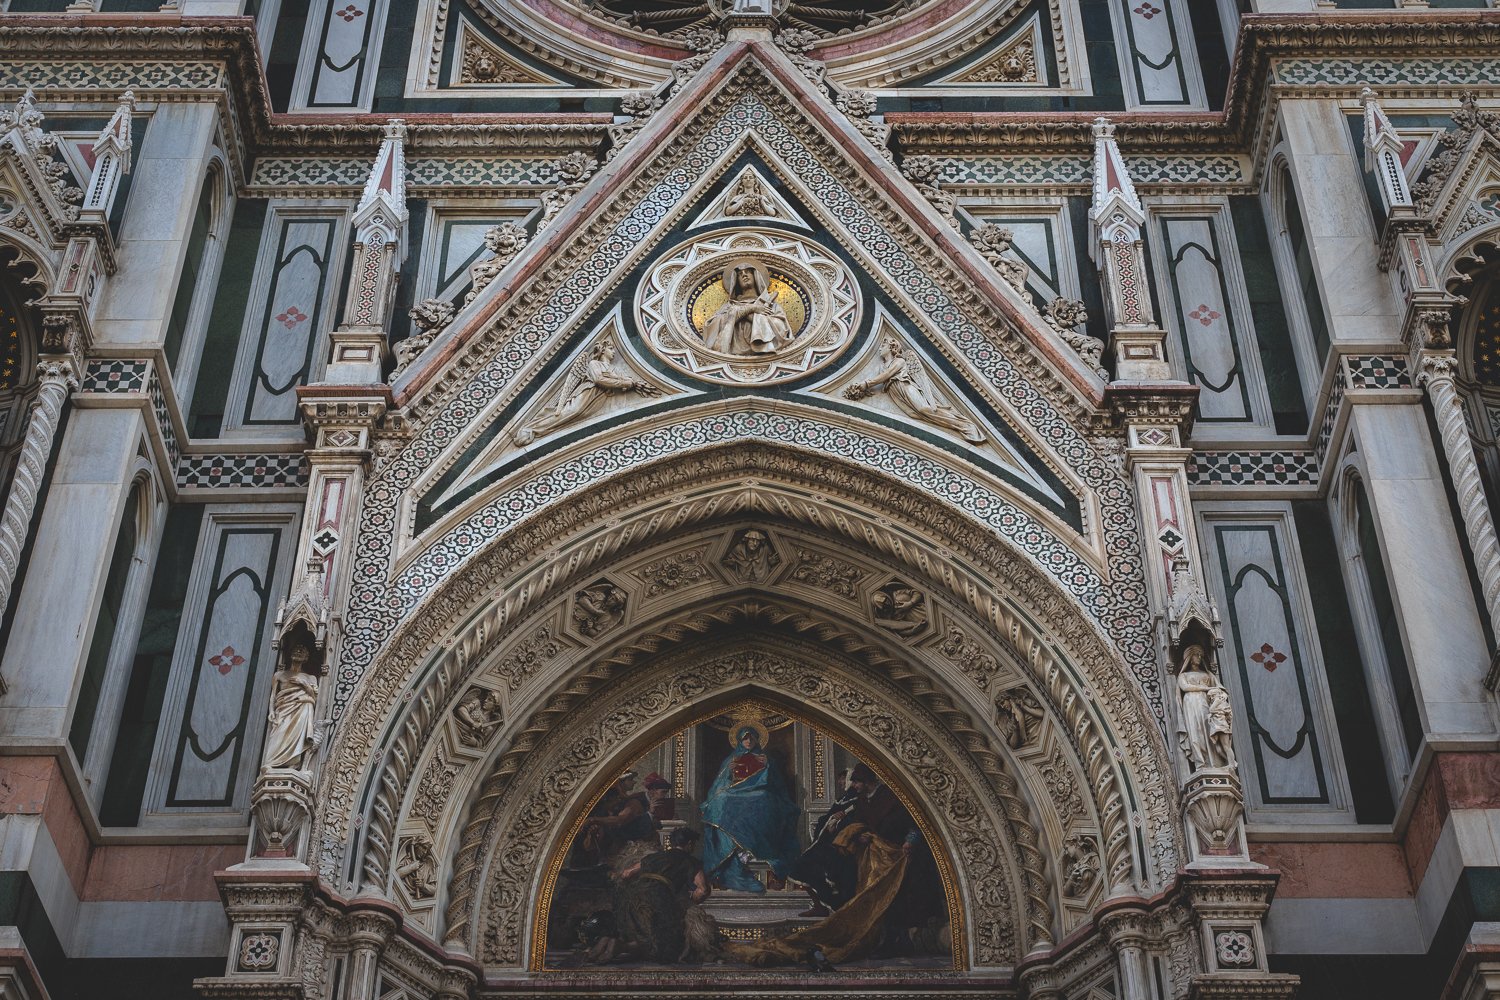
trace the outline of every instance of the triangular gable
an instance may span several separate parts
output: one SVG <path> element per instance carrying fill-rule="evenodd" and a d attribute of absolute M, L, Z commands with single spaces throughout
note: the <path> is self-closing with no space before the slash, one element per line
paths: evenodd
<path fill-rule="evenodd" d="M 1003 87 L 1035 88 L 1049 85 L 1048 56 L 1040 15 L 1034 13 L 1022 27 L 994 46 L 993 50 L 955 71 L 930 81 L 935 84 L 982 86 L 988 90 Z"/>
<path fill-rule="evenodd" d="M 449 87 L 514 89 L 519 88 L 568 86 L 570 82 L 559 76 L 545 73 L 531 65 L 519 55 L 511 53 L 502 43 L 489 37 L 465 16 L 458 19 L 452 62 L 445 82 Z"/>
<path fill-rule="evenodd" d="M 891 311 L 907 311 L 907 324 L 937 338 L 928 347 L 932 358 L 947 366 L 982 365 L 987 405 L 1005 408 L 991 423 L 1015 434 L 1005 461 L 1019 460 L 1023 475 L 990 458 L 996 472 L 1062 518 L 1079 526 L 1077 488 L 1065 486 L 1054 471 L 1066 467 L 1055 446 L 1078 437 L 1084 414 L 1098 404 L 1100 384 L 1056 340 L 1029 303 L 1022 301 L 800 72 L 778 51 L 733 42 L 722 50 L 603 169 L 460 316 L 395 387 L 416 427 L 439 420 L 442 457 L 433 454 L 415 494 L 424 495 L 420 523 L 442 515 L 432 502 L 481 489 L 487 466 L 476 464 L 545 378 L 555 377 L 562 358 L 578 344 L 561 336 L 577 330 L 649 260 L 663 251 L 663 234 L 696 218 L 746 151 L 759 148 L 769 157 L 763 174 L 792 178 L 815 194 L 797 205 L 798 216 L 826 230 L 868 284 L 889 296 Z M 532 286 L 566 276 L 549 304 L 498 331 L 492 324 L 497 314 Z M 605 239 L 586 261 L 578 241 L 586 225 Z M 933 286 L 924 269 L 944 266 L 951 292 Z M 456 399 L 451 393 L 468 377 L 436 379 L 443 373 L 479 372 Z M 991 314 L 977 322 L 967 311 L 976 300 Z M 866 185 L 846 175 L 852 166 L 871 180 Z M 954 385 L 976 378 L 955 368 Z M 1036 421 L 1047 412 L 1048 429 L 1038 436 Z M 940 432 L 929 435 L 944 447 L 953 446 Z M 1076 416 L 1057 424 L 1058 407 Z M 669 198 L 662 192 L 678 183 L 686 186 Z M 984 464 L 985 456 L 965 454 L 964 460 Z"/>
<path fill-rule="evenodd" d="M 724 91 L 729 77 L 758 70 L 795 105 L 802 123 L 836 148 L 849 166 L 859 169 L 882 191 L 881 210 L 894 214 L 888 229 L 893 239 L 906 232 L 924 234 L 973 287 L 987 307 L 997 310 L 1017 331 L 1055 377 L 1059 403 L 1070 396 L 1073 403 L 1096 407 L 1103 399 L 1103 386 L 1072 352 L 1059 344 L 1036 308 L 1007 285 L 930 204 L 780 51 L 763 42 L 734 42 L 725 45 L 591 180 L 504 274 L 508 280 L 496 280 L 455 318 L 454 322 L 395 386 L 398 404 L 424 399 L 434 375 L 469 342 L 482 337 L 495 317 L 533 277 L 546 268 L 549 254 L 567 246 L 600 210 L 647 170 L 659 169 L 664 150 L 678 148 L 707 117 L 722 118 L 725 108 L 709 95 Z M 639 234 L 680 211 L 680 204 L 652 203 L 650 220 L 638 213 L 628 228 Z M 824 224 L 849 230 L 842 205 L 823 205 Z M 721 136 L 725 144 L 745 137 L 745 128 Z M 854 195 L 842 189 L 838 199 L 854 202 Z M 858 214 L 869 220 L 870 206 L 860 205 Z M 892 261 L 901 270 L 907 256 Z"/>
<path fill-rule="evenodd" d="M 873 314 L 838 363 L 783 384 L 774 378 L 738 385 L 732 376 L 710 385 L 674 366 L 672 358 L 648 348 L 651 296 L 634 294 L 659 256 L 646 256 L 592 315 L 574 324 L 565 347 L 498 405 L 473 422 L 482 428 L 455 458 L 416 487 L 416 528 L 419 533 L 489 487 L 553 452 L 570 447 L 621 417 L 667 422 L 701 401 L 750 396 L 824 410 L 893 429 L 949 452 L 965 464 L 984 469 L 1075 526 L 1079 523 L 1079 500 L 1016 429 L 997 416 L 993 408 L 959 387 L 965 377 L 931 348 L 928 339 L 910 333 L 918 324 L 878 290 L 873 295 Z M 553 405 L 590 345 L 607 336 L 619 346 L 615 365 L 621 373 L 657 388 L 649 397 L 634 392 L 592 400 L 589 411 L 527 441 L 517 440 L 538 414 Z M 933 401 L 983 428 L 980 434 L 969 437 L 900 405 L 901 394 L 881 391 L 856 400 L 847 388 L 858 378 L 869 378 L 876 368 L 882 339 L 894 335 L 922 357 L 916 375 Z M 706 174 L 705 182 L 681 218 L 697 220 L 696 205 L 717 203 L 748 170 L 763 178 L 789 176 L 785 165 L 765 159 L 770 153 L 753 143 Z M 748 236 L 731 218 L 708 234 L 695 234 L 696 221 L 658 234 L 662 246 L 735 244 Z M 794 217 L 810 213 L 787 181 L 780 188 Z M 801 238 L 785 219 L 778 222 L 788 242 Z M 851 275 L 856 262 L 845 253 L 842 264 Z"/>
<path fill-rule="evenodd" d="M 1461 153 L 1458 160 L 1438 195 L 1432 210 L 1440 241 L 1446 243 L 1474 229 L 1500 221 L 1491 213 L 1478 206 L 1482 198 L 1500 185 L 1500 140 L 1484 129 L 1478 129 Z"/>
<path fill-rule="evenodd" d="M 722 222 L 766 222 L 783 224 L 810 230 L 809 226 L 778 191 L 776 186 L 751 165 L 747 164 L 703 210 L 688 228 L 695 229 Z"/>

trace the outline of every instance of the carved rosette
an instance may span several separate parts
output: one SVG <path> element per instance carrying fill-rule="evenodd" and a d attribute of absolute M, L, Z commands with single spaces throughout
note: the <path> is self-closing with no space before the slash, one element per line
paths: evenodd
<path fill-rule="evenodd" d="M 862 302 L 856 283 L 844 264 L 810 239 L 771 231 L 736 230 L 700 237 L 671 251 L 651 268 L 637 295 L 637 318 L 649 347 L 673 368 L 697 379 L 729 385 L 771 385 L 795 379 L 827 366 L 845 351 L 859 326 Z M 746 262 L 760 268 L 770 287 L 767 291 L 786 318 L 786 335 L 763 353 L 720 348 L 709 334 L 714 315 L 730 300 L 725 271 Z"/>

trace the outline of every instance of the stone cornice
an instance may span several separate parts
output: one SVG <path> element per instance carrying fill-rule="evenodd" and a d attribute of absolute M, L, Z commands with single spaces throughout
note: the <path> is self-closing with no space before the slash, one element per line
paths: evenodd
<path fill-rule="evenodd" d="M 1267 104 L 1258 97 L 1272 86 L 1271 69 L 1277 60 L 1294 56 L 1337 56 L 1341 58 L 1489 57 L 1500 50 L 1500 10 L 1432 11 L 1416 12 L 1361 12 L 1287 15 L 1244 15 L 1231 73 L 1225 111 L 1217 113 L 1116 112 L 1108 115 L 1116 125 L 1116 139 L 1126 153 L 1241 153 L 1254 151 Z M 885 115 L 899 150 L 906 155 L 1010 155 L 1041 152 L 1086 155 L 1093 149 L 1091 124 L 1097 112 L 981 113 L 933 113 L 905 112 Z M 1319 85 L 1318 91 L 1332 96 L 1357 96 L 1358 86 Z"/>
<path fill-rule="evenodd" d="M 274 113 L 252 17 L 184 17 L 174 14 L 141 14 L 128 17 L 105 15 L 0 15 L 0 47 L 9 63 L 57 63 L 73 58 L 95 62 L 179 61 L 222 65 L 225 74 L 219 82 L 243 162 L 268 154 L 308 156 L 334 154 L 374 156 L 391 115 Z M 408 154 L 461 149 L 465 155 L 557 156 L 576 149 L 595 152 L 614 117 L 609 114 L 569 113 L 478 114 L 474 113 L 402 113 L 408 127 Z M 95 83 L 73 89 L 42 85 L 37 90 L 44 100 L 98 100 L 109 93 Z M 143 100 L 183 100 L 184 88 L 158 88 L 131 83 Z"/>

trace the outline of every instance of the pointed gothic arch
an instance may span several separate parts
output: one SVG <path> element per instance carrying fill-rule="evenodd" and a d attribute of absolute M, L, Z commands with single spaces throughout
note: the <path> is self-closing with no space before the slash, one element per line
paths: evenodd
<path fill-rule="evenodd" d="M 1178 823 L 1161 732 L 1118 652 L 1080 606 L 1032 562 L 968 517 L 886 476 L 785 446 L 749 442 L 720 446 L 634 468 L 570 498 L 566 510 L 536 516 L 460 567 L 384 647 L 337 732 L 317 804 L 325 877 L 347 890 L 386 891 L 406 836 L 431 836 L 445 889 L 410 918 L 453 950 L 486 948 L 475 913 L 493 887 L 480 881 L 486 864 L 518 838 L 496 832 L 512 820 L 495 803 L 519 801 L 505 782 L 519 774 L 553 774 L 574 755 L 548 734 L 592 702 L 619 703 L 604 687 L 682 642 L 697 642 L 749 603 L 787 635 L 812 635 L 872 677 L 904 689 L 895 718 L 941 718 L 928 733 L 958 733 L 971 775 L 986 775 L 992 821 L 1030 832 L 990 836 L 986 842 L 1012 844 L 1007 879 L 1030 909 L 989 924 L 1012 927 L 1015 948 L 983 943 L 973 916 L 966 960 L 976 967 L 1005 967 L 1086 923 L 1106 896 L 1154 891 L 1171 883 L 1179 861 Z M 855 599 L 824 598 L 790 583 L 789 563 L 769 590 L 721 579 L 715 595 L 644 600 L 639 568 L 695 545 L 708 569 L 718 565 L 725 537 L 749 524 L 764 527 L 779 539 L 785 559 L 804 543 L 869 568 Z M 1098 840 L 1100 883 L 1085 899 L 1062 899 L 1057 859 L 1064 833 L 1043 770 L 1078 796 L 1074 828 Z M 916 643 L 901 640 L 874 620 L 866 597 L 881 582 L 897 578 L 923 590 L 933 618 Z M 602 579 L 629 587 L 624 623 L 587 642 L 570 625 L 576 593 Z M 501 923 L 490 952 L 498 968 L 528 965 L 533 886 L 493 889 L 512 903 Z M 453 712 L 476 685 L 505 702 L 492 744 L 466 750 L 454 736 Z M 1031 699 L 1045 715 L 1046 736 L 1013 748 L 994 702 L 1002 694 Z M 554 831 L 579 804 L 580 787 L 601 779 L 603 765 L 575 780 L 545 828 Z M 470 803 L 428 823 L 416 803 L 432 801 L 433 774 L 449 801 Z M 966 900 L 973 899 L 975 876 L 961 867 L 956 878 Z M 349 826 L 351 802 L 357 802 L 362 824 Z M 466 891 L 468 910 L 453 910 L 453 901 Z M 532 845 L 536 866 L 547 844 Z"/>

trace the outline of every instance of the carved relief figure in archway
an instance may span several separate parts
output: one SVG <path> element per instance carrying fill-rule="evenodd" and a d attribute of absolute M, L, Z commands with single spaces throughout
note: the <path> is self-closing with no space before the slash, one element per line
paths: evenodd
<path fill-rule="evenodd" d="M 778 761 L 765 751 L 766 731 L 761 723 L 747 720 L 736 726 L 733 739 L 736 747 L 725 759 L 701 809 L 705 826 L 704 859 L 713 881 L 723 887 L 754 893 L 764 893 L 766 886 L 752 875 L 747 865 L 753 860 L 765 863 L 776 880 L 783 882 L 799 852 L 795 828 L 800 810 L 792 798 Z"/>
<path fill-rule="evenodd" d="M 793 335 L 786 313 L 778 301 L 765 268 L 753 261 L 741 260 L 724 269 L 723 284 L 730 298 L 714 312 L 705 325 L 703 332 L 705 347 L 722 353 L 748 355 L 773 353 L 789 343 Z"/>
<path fill-rule="evenodd" d="M 513 435 L 518 445 L 528 445 L 539 435 L 583 418 L 598 407 L 609 394 L 633 392 L 648 396 L 660 395 L 660 389 L 615 368 L 616 348 L 612 339 L 605 338 L 592 348 L 588 358 L 574 363 L 558 397 L 531 423 L 518 429 Z"/>
<path fill-rule="evenodd" d="M 919 357 L 894 337 L 888 337 L 882 342 L 879 358 L 884 368 L 870 380 L 852 383 L 845 391 L 845 396 L 858 400 L 883 389 L 898 406 L 912 418 L 952 431 L 967 441 L 977 444 L 985 442 L 985 435 L 975 423 L 945 403 L 935 394 Z"/>

